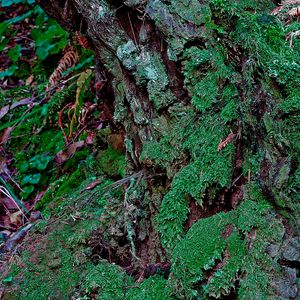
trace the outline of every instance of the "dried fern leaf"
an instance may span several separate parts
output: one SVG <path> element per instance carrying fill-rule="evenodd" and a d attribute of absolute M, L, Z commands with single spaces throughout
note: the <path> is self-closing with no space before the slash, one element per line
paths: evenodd
<path fill-rule="evenodd" d="M 50 88 L 57 84 L 63 76 L 63 72 L 72 67 L 78 62 L 78 54 L 77 50 L 71 47 L 66 52 L 62 58 L 59 62 L 58 66 L 52 74 L 49 79 L 49 83 L 48 88 Z"/>
<path fill-rule="evenodd" d="M 300 0 L 286 0 L 288 1 L 284 1 L 280 4 L 283 5 L 287 5 L 300 3 Z"/>
<path fill-rule="evenodd" d="M 75 34 L 76 39 L 79 44 L 86 50 L 89 48 L 89 43 L 86 37 L 80 34 L 80 32 L 76 31 Z"/>
<path fill-rule="evenodd" d="M 299 16 L 300 14 L 300 6 L 296 7 L 295 7 L 289 10 L 287 13 L 289 16 Z"/>

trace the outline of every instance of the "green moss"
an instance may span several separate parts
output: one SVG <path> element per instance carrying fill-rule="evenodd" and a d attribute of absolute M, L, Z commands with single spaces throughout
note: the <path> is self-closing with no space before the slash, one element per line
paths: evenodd
<path fill-rule="evenodd" d="M 239 266 L 244 258 L 247 252 L 245 242 L 242 238 L 237 231 L 233 231 L 227 240 L 227 246 L 226 251 L 221 259 L 223 259 L 225 265 L 217 270 L 212 279 L 208 280 L 207 284 L 203 286 L 204 293 L 210 297 L 219 298 L 223 295 L 229 294 L 231 290 L 235 288 L 234 282 L 240 270 Z"/>
<path fill-rule="evenodd" d="M 222 151 L 218 151 L 218 146 L 221 140 L 229 134 L 217 116 L 207 116 L 196 120 L 195 117 L 193 123 L 189 122 L 187 127 L 182 127 L 181 131 L 176 131 L 177 138 L 182 137 L 182 150 L 187 152 L 191 158 L 191 161 L 179 171 L 174 176 L 170 190 L 163 199 L 158 217 L 159 221 L 159 230 L 162 236 L 162 243 L 170 249 L 177 243 L 178 239 L 183 233 L 183 225 L 188 213 L 188 203 L 186 200 L 189 196 L 201 205 L 206 192 L 209 190 L 213 201 L 214 196 L 223 188 L 230 186 L 233 168 L 233 163 L 232 159 L 235 148 L 232 144 L 228 144 Z M 160 152 L 157 148 L 156 153 L 161 153 L 160 159 L 165 159 L 163 147 Z M 214 126 L 210 125 L 214 122 Z M 156 147 L 160 146 L 156 143 Z"/>
<path fill-rule="evenodd" d="M 163 199 L 158 217 L 157 216 L 158 230 L 160 231 L 161 237 L 162 242 L 165 247 L 170 248 L 174 247 L 181 238 L 184 230 L 183 225 L 187 218 L 189 210 L 188 205 L 187 196 L 182 192 L 172 190 Z"/>
<path fill-rule="evenodd" d="M 150 101 L 153 103 L 156 109 L 162 109 L 168 106 L 173 103 L 176 99 L 172 92 L 167 88 L 167 84 L 162 83 L 160 80 L 155 81 L 153 80 L 148 82 L 147 87 L 148 92 Z"/>
<path fill-rule="evenodd" d="M 102 262 L 95 266 L 91 265 L 88 267 L 86 276 L 82 284 L 82 286 L 87 292 L 96 291 L 98 292 L 98 299 L 109 300 L 114 299 L 118 300 L 124 299 L 126 288 L 132 286 L 134 283 L 132 279 L 124 273 L 122 269 L 115 265 L 110 264 L 106 262 Z"/>
<path fill-rule="evenodd" d="M 200 111 L 204 111 L 210 108 L 214 103 L 218 103 L 220 107 L 220 97 L 224 94 L 225 104 L 227 104 L 229 91 L 230 86 L 222 93 L 222 86 L 224 81 L 233 76 L 234 72 L 231 66 L 226 64 L 225 59 L 226 54 L 224 49 L 219 46 L 215 45 L 210 49 L 201 49 L 194 46 L 185 50 L 184 55 L 185 60 L 184 65 L 185 84 L 191 96 L 193 105 Z M 231 99 L 234 95 L 232 92 Z"/>
<path fill-rule="evenodd" d="M 193 24 L 198 25 L 205 23 L 207 16 L 210 12 L 210 10 L 208 6 L 203 4 L 196 0 L 188 1 L 190 0 L 172 0 L 170 4 L 170 12 L 173 13 L 177 14 L 184 20 Z"/>
<path fill-rule="evenodd" d="M 142 299 L 147 300 L 170 300 L 175 298 L 171 297 L 172 292 L 171 288 L 167 286 L 167 281 L 161 277 L 157 275 L 156 275 L 144 280 L 140 285 L 135 288 L 133 287 L 129 289 L 128 293 L 126 293 L 126 300 L 138 300 Z"/>
<path fill-rule="evenodd" d="M 233 1 L 221 0 L 211 0 L 214 10 L 220 11 L 224 17 L 224 15 L 231 17 L 244 15 L 243 14 L 248 10 L 254 10 L 257 12 L 263 12 L 271 10 L 274 6 L 270 1 L 266 0 L 261 0 L 254 2 L 250 0 L 237 0 Z"/>
<path fill-rule="evenodd" d="M 140 161 L 150 166 L 154 165 L 158 167 L 166 169 L 168 178 L 174 176 L 175 170 L 175 164 L 179 154 L 178 150 L 174 147 L 169 143 L 168 139 L 163 139 L 160 143 L 155 141 L 149 142 L 145 142 L 143 146 L 143 151 L 140 157 Z"/>
<path fill-rule="evenodd" d="M 62 205 L 59 219 L 49 222 L 43 221 L 41 225 L 36 227 L 33 235 L 25 243 L 29 245 L 29 251 L 22 253 L 21 265 L 12 274 L 14 278 L 14 286 L 19 299 L 69 299 L 86 273 L 89 258 L 91 251 L 87 244 L 91 233 L 98 229 L 100 225 L 99 218 L 91 218 L 90 212 L 96 210 L 89 205 L 88 212 L 80 211 L 72 211 L 72 203 L 70 203 L 71 198 L 66 199 L 67 206 L 62 213 Z M 65 220 L 59 221 L 63 215 Z M 70 193 L 69 197 L 72 197 L 74 193 Z M 97 209 L 101 208 L 98 203 Z M 102 208 L 106 204 L 102 203 Z"/>
<path fill-rule="evenodd" d="M 23 266 L 15 276 L 18 283 L 18 299 L 69 299 L 69 295 L 74 291 L 79 282 L 85 267 L 87 252 L 80 246 L 85 243 L 87 238 L 91 232 L 97 228 L 98 222 L 87 220 L 83 220 L 73 224 L 66 224 L 56 223 L 54 231 L 50 224 L 47 229 L 48 234 L 46 238 L 43 233 L 38 239 L 38 234 L 30 252 L 25 252 L 22 256 L 22 262 Z"/>
<path fill-rule="evenodd" d="M 68 250 L 61 248 L 59 252 L 47 258 L 42 256 L 38 258 L 43 263 L 29 264 L 30 258 L 30 253 L 24 253 L 24 261 L 27 266 L 27 269 L 24 275 L 24 282 L 20 286 L 18 299 L 28 299 L 28 297 L 33 300 L 44 299 L 69 299 L 68 296 L 75 287 L 80 277 L 80 270 L 74 265 L 75 259 Z"/>
<path fill-rule="evenodd" d="M 240 280 L 239 299 L 248 299 L 252 297 L 256 299 L 264 299 L 268 296 L 275 295 L 269 288 L 273 280 L 280 275 L 275 262 L 266 253 L 266 249 L 269 243 L 279 244 L 284 232 L 284 228 L 281 222 L 270 211 L 270 206 L 263 198 L 257 186 L 248 186 L 246 200 L 239 206 L 237 210 L 226 213 L 221 213 L 209 218 L 203 219 L 194 224 L 183 239 L 177 245 L 172 254 L 172 270 L 176 284 L 182 288 L 181 292 L 188 298 L 195 296 L 206 298 L 210 296 L 218 298 L 222 295 L 228 295 L 235 287 L 235 283 Z M 208 272 L 212 272 L 209 279 L 204 275 Z M 255 232 L 255 238 L 250 234 Z M 273 272 L 271 277 L 269 272 Z"/>
<path fill-rule="evenodd" d="M 166 170 L 167 178 L 149 187 L 145 180 L 132 179 L 126 189 L 108 190 L 106 186 L 114 181 L 106 178 L 91 192 L 84 188 L 99 176 L 125 177 L 125 156 L 111 147 L 100 152 L 96 158 L 88 156 L 89 149 L 80 150 L 65 165 L 65 170 L 72 173 L 51 185 L 41 201 L 42 208 L 52 200 L 60 201 L 55 215 L 66 215 L 65 225 L 54 230 L 47 241 L 48 249 L 38 249 L 38 261 L 31 261 L 29 255 L 24 255 L 23 281 L 19 287 L 22 297 L 36 298 L 38 293 L 45 298 L 62 299 L 70 297 L 76 286 L 82 286 L 82 294 L 93 293 L 102 299 L 172 299 L 172 295 L 182 299 L 202 299 L 221 298 L 236 291 L 239 299 L 273 299 L 277 297 L 272 287 L 282 275 L 277 254 L 271 256 L 266 252 L 269 247 L 279 247 L 285 233 L 280 214 L 285 216 L 297 229 L 299 216 L 299 125 L 299 41 L 295 38 L 292 48 L 286 38 L 288 34 L 299 29 L 299 24 L 285 26 L 275 17 L 264 12 L 274 6 L 270 1 L 214 0 L 203 3 L 196 1 L 148 1 L 145 12 L 163 35 L 168 45 L 168 58 L 182 62 L 185 87 L 191 99 L 190 105 L 176 103 L 161 54 L 150 51 L 142 44 L 150 42 L 146 34 L 138 48 L 131 39 L 118 48 L 117 55 L 124 67 L 132 73 L 141 89 L 147 91 L 155 111 L 161 113 L 150 121 L 135 92 L 125 88 L 121 77 L 113 83 L 116 98 L 115 118 L 122 123 L 128 116 L 140 127 L 149 126 L 151 130 L 151 139 L 139 127 L 143 148 L 139 163 L 162 174 Z M 118 245 L 110 231 L 126 234 L 133 252 L 139 245 L 135 243 L 138 239 L 145 241 L 148 228 L 157 235 L 151 224 L 159 233 L 164 247 L 172 263 L 169 281 L 155 275 L 138 284 L 118 266 L 102 260 L 97 266 L 88 262 L 90 252 L 87 241 L 92 231 L 98 229 L 104 238 Z M 25 174 L 29 168 L 28 160 L 38 153 L 54 155 L 63 143 L 62 134 L 58 130 L 44 131 L 41 116 L 46 118 L 48 125 L 57 120 L 57 113 L 64 105 L 66 98 L 63 93 L 52 98 L 49 104 L 13 133 L 13 138 L 23 132 L 29 134 L 37 123 L 42 135 L 32 140 L 37 146 L 26 148 L 26 152 L 17 157 L 16 167 Z M 235 188 L 233 175 L 239 177 L 242 160 L 242 176 L 235 184 L 242 182 L 243 200 L 236 209 L 198 220 L 186 233 L 184 227 L 189 215 L 189 200 L 199 205 L 215 205 L 224 194 L 226 199 Z M 243 131 L 218 152 L 218 145 L 232 132 L 236 135 L 238 125 Z M 135 157 L 133 138 L 129 135 L 124 142 L 129 154 Z M 262 189 L 275 201 L 277 210 L 275 215 L 273 204 L 262 197 Z M 132 211 L 123 211 L 124 198 Z M 11 149 L 19 150 L 18 142 L 11 142 Z M 132 128 L 127 119 L 125 128 L 128 133 Z M 67 281 L 62 281 L 68 271 L 72 274 Z M 160 242 L 155 239 L 156 247 L 162 252 Z M 126 104 L 134 115 L 127 116 Z M 148 206 L 154 220 L 148 220 Z M 131 5 L 136 5 L 138 1 L 126 1 Z M 100 137 L 104 142 L 107 132 Z M 43 234 L 49 233 L 43 225 Z M 23 109 L 15 115 L 21 117 Z M 93 214 L 94 221 L 88 219 Z"/>
<path fill-rule="evenodd" d="M 299 93 L 299 91 L 293 91 L 287 98 L 278 105 L 281 110 L 285 113 L 287 114 L 290 113 L 294 113 L 299 112 L 300 108 Z"/>
<path fill-rule="evenodd" d="M 66 179 L 61 184 L 56 192 L 56 197 L 65 196 L 70 195 L 70 194 L 78 189 L 81 182 L 85 179 L 83 176 L 81 168 L 79 167 Z"/>
<path fill-rule="evenodd" d="M 228 102 L 221 112 L 220 116 L 222 120 L 226 121 L 224 122 L 229 122 L 237 119 L 238 117 L 237 106 L 235 102 L 236 101 L 230 100 L 232 101 Z"/>
<path fill-rule="evenodd" d="M 98 164 L 98 168 L 108 175 L 111 176 L 119 176 L 117 175 L 124 177 L 125 175 L 125 157 L 123 154 L 109 146 L 107 150 L 101 151 L 99 152 L 97 160 Z"/>
<path fill-rule="evenodd" d="M 285 38 L 286 34 L 283 24 L 273 17 L 264 14 L 258 15 L 248 14 L 244 13 L 237 23 L 236 30 L 231 33 L 231 35 L 236 42 L 242 44 L 244 49 L 254 55 L 257 64 L 259 64 L 263 69 L 266 74 L 266 77 L 270 77 L 278 83 L 287 94 L 294 93 L 296 85 L 298 87 L 300 83 L 299 70 L 299 65 L 296 58 L 297 56 L 297 49 L 296 51 L 290 48 Z"/>
<path fill-rule="evenodd" d="M 62 184 L 66 181 L 68 177 L 66 175 L 64 176 L 50 184 L 47 190 L 39 202 L 37 203 L 36 208 L 38 210 L 43 210 L 49 203 L 54 200 L 57 192 L 57 191 Z"/>
<path fill-rule="evenodd" d="M 86 147 L 84 149 L 76 151 L 73 156 L 66 161 L 64 165 L 64 170 L 67 171 L 71 171 L 77 168 L 81 161 L 84 161 L 88 157 L 90 153 L 90 149 Z"/>

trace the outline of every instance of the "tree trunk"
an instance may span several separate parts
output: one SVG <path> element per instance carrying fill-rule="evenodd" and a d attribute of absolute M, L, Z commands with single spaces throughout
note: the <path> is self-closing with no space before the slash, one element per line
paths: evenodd
<path fill-rule="evenodd" d="M 136 0 L 117 1 L 93 0 L 38 0 L 41 7 L 73 35 L 77 31 L 86 36 L 97 60 L 96 79 L 102 81 L 104 73 L 109 82 L 97 92 L 104 109 L 110 109 L 112 125 L 123 134 L 127 160 L 127 180 L 120 228 L 126 232 L 129 248 L 130 266 L 119 262 L 128 272 L 140 281 L 162 269 L 176 298 L 187 299 L 192 297 L 237 299 L 297 299 L 296 277 L 299 264 L 299 234 L 297 191 L 299 180 L 299 121 L 296 116 L 299 109 L 299 71 L 298 56 L 300 45 L 295 36 L 292 48 L 284 36 L 289 32 L 285 27 L 286 15 L 280 15 L 281 19 L 269 14 L 274 7 L 273 1 L 265 0 L 256 1 Z M 292 16 L 288 25 L 293 24 Z"/>

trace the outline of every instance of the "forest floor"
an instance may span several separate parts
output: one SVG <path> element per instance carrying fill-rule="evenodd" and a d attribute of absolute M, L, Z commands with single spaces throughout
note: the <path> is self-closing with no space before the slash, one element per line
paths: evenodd
<path fill-rule="evenodd" d="M 92 278 L 85 288 L 76 292 L 76 285 L 83 273 L 92 268 L 93 262 L 103 258 L 111 260 L 117 259 L 110 246 L 102 245 L 96 237 L 100 234 L 97 230 L 101 221 L 99 217 L 103 211 L 108 199 L 112 199 L 122 193 L 122 182 L 118 183 L 125 175 L 125 160 L 122 137 L 110 126 L 106 115 L 101 110 L 95 95 L 95 80 L 91 70 L 94 64 L 93 53 L 85 48 L 85 39 L 78 37 L 71 38 L 55 21 L 48 18 L 44 12 L 30 0 L 27 4 L 14 4 L 14 1 L 3 1 L 0 11 L 1 54 L 0 85 L 0 268 L 0 299 L 47 299 L 64 299 L 72 291 L 79 296 L 87 290 L 91 290 Z M 69 46 L 71 41 L 74 46 Z"/>

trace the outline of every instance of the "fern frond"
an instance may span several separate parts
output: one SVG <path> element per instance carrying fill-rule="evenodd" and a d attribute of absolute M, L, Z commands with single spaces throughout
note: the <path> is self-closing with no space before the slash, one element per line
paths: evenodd
<path fill-rule="evenodd" d="M 78 54 L 77 50 L 71 47 L 66 52 L 62 58 L 59 62 L 58 66 L 52 74 L 49 79 L 49 83 L 48 88 L 50 88 L 57 84 L 63 76 L 63 72 L 72 67 L 78 62 Z"/>

